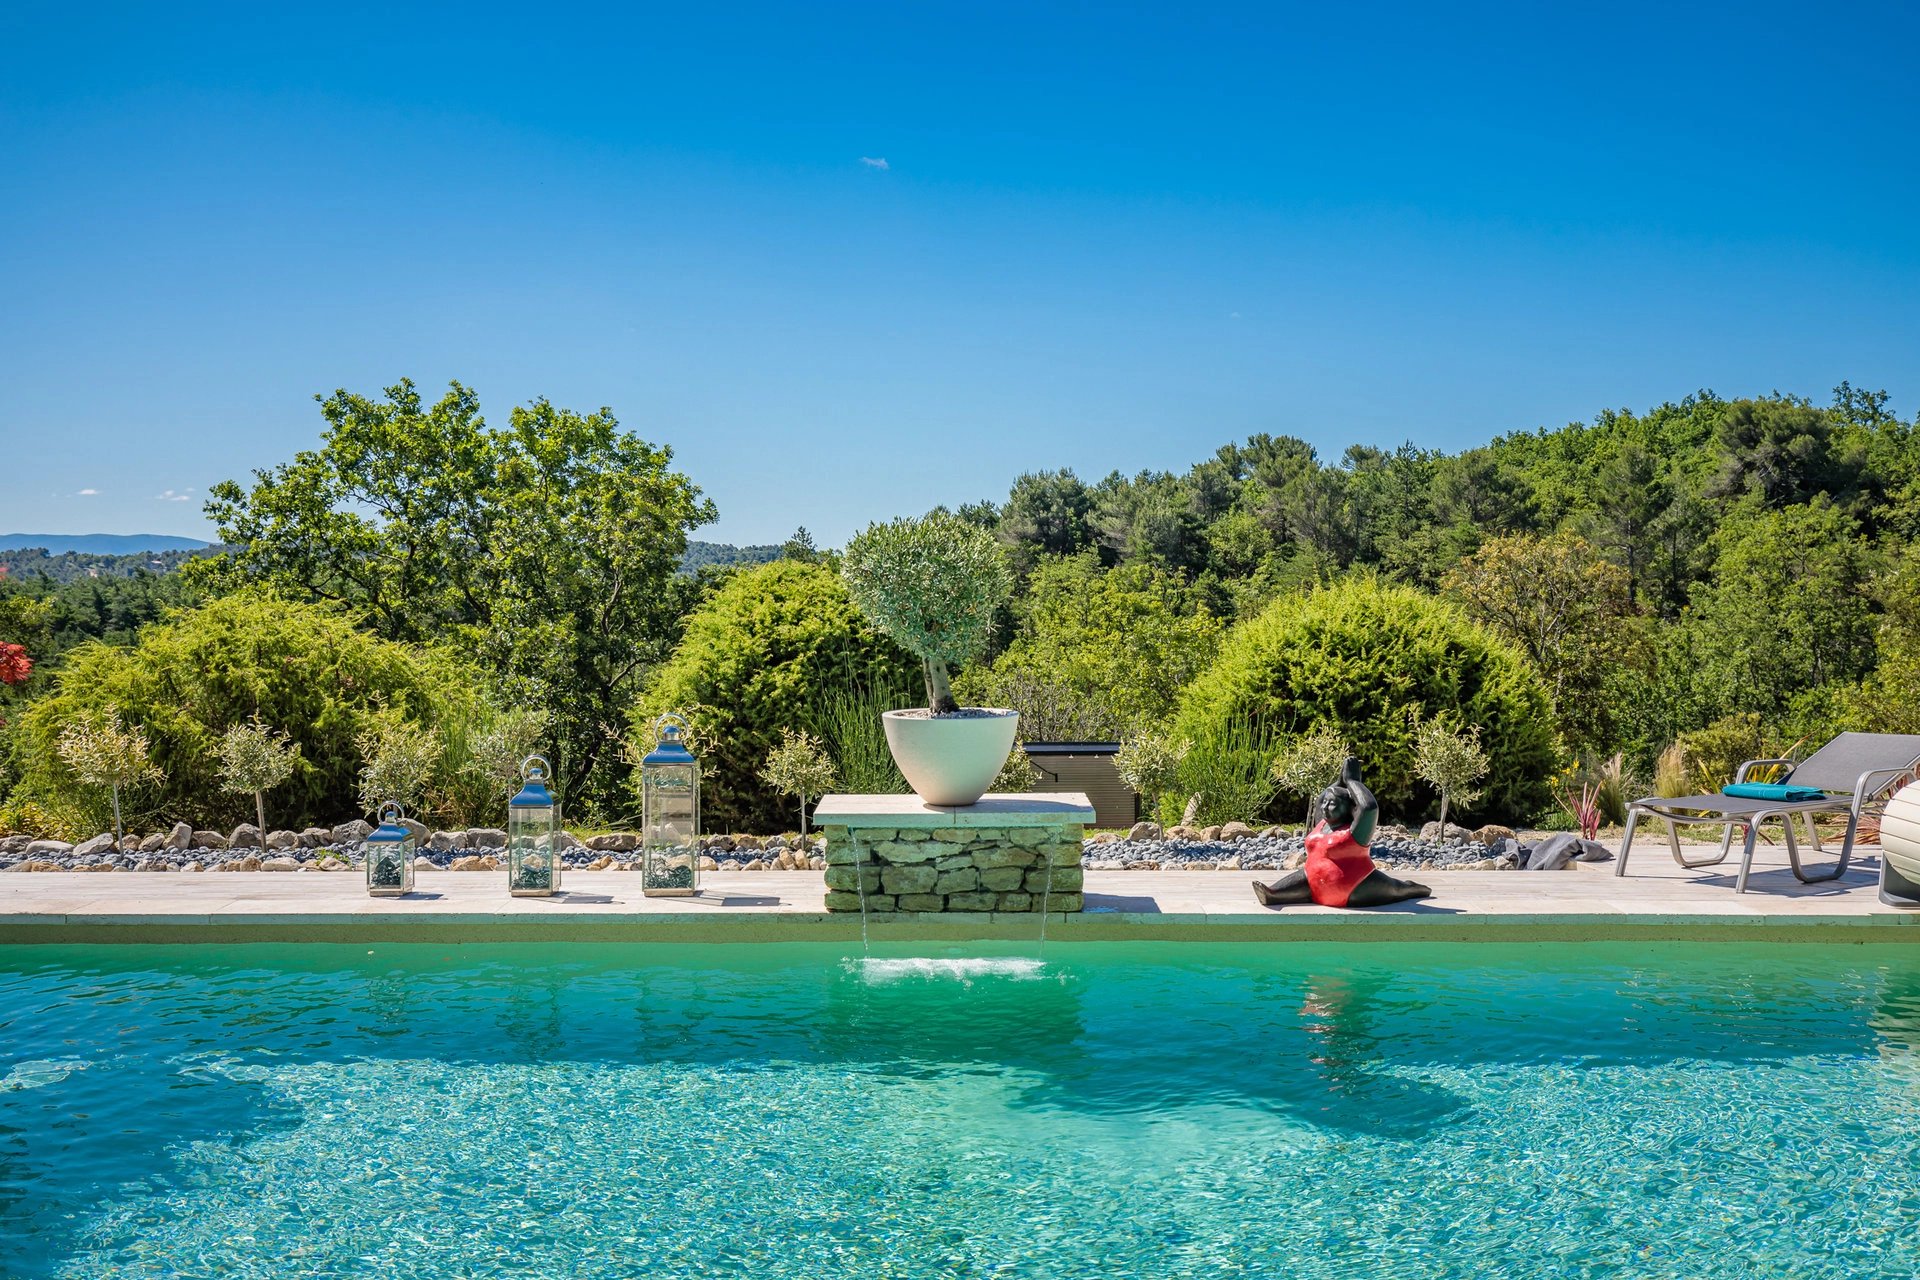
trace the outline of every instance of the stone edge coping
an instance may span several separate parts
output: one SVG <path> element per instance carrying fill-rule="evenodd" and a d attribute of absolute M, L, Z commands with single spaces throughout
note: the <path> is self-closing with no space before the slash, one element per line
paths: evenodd
<path fill-rule="evenodd" d="M 1085 793 L 1056 793 L 989 794 L 972 806 L 930 806 L 913 795 L 829 795 L 819 800 L 812 818 L 815 828 L 844 827 L 1010 828 L 1094 823 L 1096 812 Z"/>
<path fill-rule="evenodd" d="M 404 913 L 74 913 L 0 914 L 0 945 L 61 943 L 391 942 L 478 943 L 502 941 L 727 942 L 859 941 L 862 919 L 855 913 L 802 912 L 738 914 L 707 912 L 586 915 L 540 919 L 486 912 Z M 1485 914 L 1454 916 L 1383 912 L 1341 914 L 1145 913 L 1099 911 L 1046 914 L 1049 941 L 1494 942 L 1499 941 L 1920 942 L 1920 913 L 1785 916 L 1660 913 Z M 1036 942 L 1040 931 L 1039 913 L 939 913 L 873 913 L 865 923 L 872 938 L 889 941 Z"/>

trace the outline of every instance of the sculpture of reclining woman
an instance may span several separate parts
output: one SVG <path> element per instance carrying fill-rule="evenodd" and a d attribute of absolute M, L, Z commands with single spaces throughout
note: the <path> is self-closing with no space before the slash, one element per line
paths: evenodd
<path fill-rule="evenodd" d="M 1358 760 L 1348 757 L 1339 780 L 1320 794 L 1318 807 L 1322 820 L 1307 837 L 1305 865 L 1267 886 L 1255 881 L 1253 887 L 1260 904 L 1268 906 L 1313 902 L 1323 906 L 1365 908 L 1431 897 L 1429 887 L 1389 876 L 1374 866 L 1368 850 L 1378 819 L 1378 801 L 1360 779 Z"/>

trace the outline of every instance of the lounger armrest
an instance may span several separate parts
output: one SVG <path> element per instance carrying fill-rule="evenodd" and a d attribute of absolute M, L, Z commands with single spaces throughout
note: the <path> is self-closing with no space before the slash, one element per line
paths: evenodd
<path fill-rule="evenodd" d="M 1854 791 L 1852 811 L 1856 818 L 1862 815 L 1867 802 L 1889 784 L 1912 772 L 1911 768 L 1901 768 L 1869 771 L 1860 775 Z"/>
<path fill-rule="evenodd" d="M 1736 785 L 1747 782 L 1750 771 L 1756 768 L 1764 766 L 1778 766 L 1783 765 L 1788 767 L 1788 777 L 1796 762 L 1790 758 L 1750 759 L 1738 767 L 1734 781 Z"/>

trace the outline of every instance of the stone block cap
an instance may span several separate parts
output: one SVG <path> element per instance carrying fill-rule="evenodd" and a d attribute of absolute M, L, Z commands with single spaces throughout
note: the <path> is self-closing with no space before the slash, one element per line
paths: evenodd
<path fill-rule="evenodd" d="M 1096 811 L 1085 793 L 1049 793 L 989 794 L 970 806 L 930 806 L 913 794 L 827 795 L 819 801 L 812 820 L 816 826 L 961 828 L 968 827 L 1014 827 L 1093 823 Z"/>

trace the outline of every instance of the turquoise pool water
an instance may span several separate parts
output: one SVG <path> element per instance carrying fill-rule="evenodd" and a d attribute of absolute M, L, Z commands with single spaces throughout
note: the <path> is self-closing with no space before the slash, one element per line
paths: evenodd
<path fill-rule="evenodd" d="M 1912 949 L 1814 946 L 1291 946 L 1229 949 L 1188 945 L 1055 946 L 1043 967 L 1010 955 L 898 959 L 868 968 L 822 947 L 301 947 L 0 949 L 0 1274 L 9 1277 L 1103 1277 L 1914 1277 L 1920 1270 L 1920 958 Z"/>

